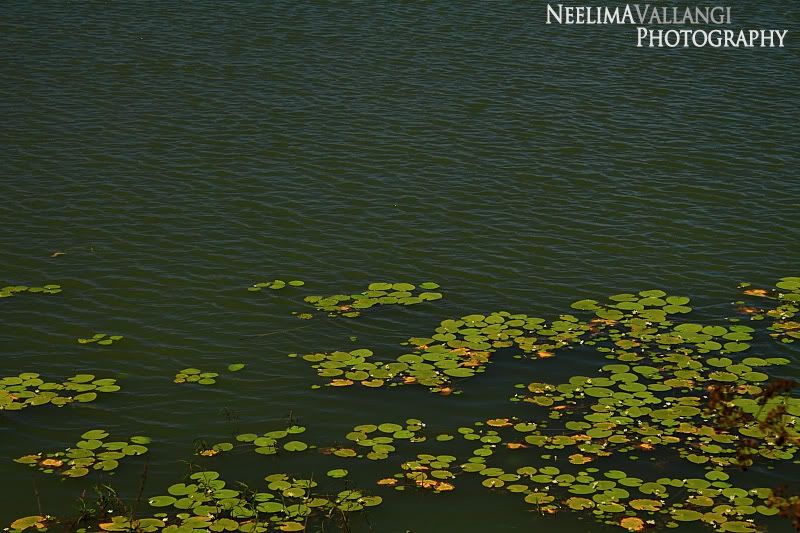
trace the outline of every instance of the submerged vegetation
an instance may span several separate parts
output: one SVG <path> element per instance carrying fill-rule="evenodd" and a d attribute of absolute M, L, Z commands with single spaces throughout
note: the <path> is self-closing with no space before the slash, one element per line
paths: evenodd
<path fill-rule="evenodd" d="M 755 465 L 771 468 L 798 464 L 800 405 L 794 381 L 774 377 L 789 358 L 750 351 L 758 335 L 777 340 L 776 348 L 800 339 L 800 278 L 789 276 L 770 290 L 741 285 L 745 300 L 736 302 L 738 316 L 702 323 L 692 319 L 691 299 L 654 290 L 612 295 L 606 301 L 587 299 L 572 303 L 572 310 L 553 319 L 500 311 L 442 320 L 430 335 L 406 339 L 395 357 L 378 356 L 369 348 L 289 355 L 310 364 L 327 386 L 380 388 L 418 385 L 440 395 L 462 394 L 469 379 L 488 371 L 500 353 L 541 364 L 567 350 L 581 350 L 600 360 L 595 369 L 550 382 L 542 379 L 520 383 L 506 393 L 516 413 L 498 412 L 494 418 L 474 420 L 470 424 L 431 431 L 420 419 L 357 424 L 337 442 L 316 442 L 303 436 L 307 428 L 292 421 L 282 429 L 238 434 L 229 442 L 198 445 L 195 452 L 203 461 L 216 462 L 221 454 L 242 453 L 276 456 L 312 453 L 325 455 L 334 463 L 318 478 L 281 473 L 265 475 L 266 487 L 229 486 L 212 466 L 196 471 L 147 500 L 151 508 L 117 514 L 99 513 L 81 519 L 82 530 L 167 532 L 226 531 L 258 532 L 311 530 L 324 522 L 349 530 L 349 515 L 381 504 L 391 491 L 416 490 L 437 494 L 455 491 L 463 484 L 479 485 L 494 493 L 510 495 L 543 516 L 570 511 L 632 532 L 696 522 L 727 532 L 761 531 L 778 515 L 800 524 L 800 497 L 777 487 L 752 486 L 743 470 Z M 27 455 L 16 461 L 71 478 L 115 469 L 122 458 L 147 451 L 144 440 L 105 442 L 107 431 L 91 429 L 76 445 L 61 452 Z M 0 410 L 52 403 L 58 405 L 119 388 L 112 381 L 81 374 L 61 384 L 46 384 L 34 373 L 0 379 Z M 440 299 L 436 283 L 406 283 L 371 283 L 363 293 L 305 297 L 305 301 L 330 316 L 358 317 L 363 311 L 387 305 L 411 305 Z M 10 525 L 12 532 L 69 523 L 40 514 L 22 518 Z M 175 375 L 175 381 L 213 385 L 218 374 L 188 367 Z M 356 469 L 369 469 L 376 494 L 348 486 L 349 473 Z M 279 289 L 304 283 L 276 281 L 255 284 L 248 290 Z M 238 362 L 227 369 L 236 372 L 245 366 Z M 56 394 L 73 390 L 77 396 Z"/>

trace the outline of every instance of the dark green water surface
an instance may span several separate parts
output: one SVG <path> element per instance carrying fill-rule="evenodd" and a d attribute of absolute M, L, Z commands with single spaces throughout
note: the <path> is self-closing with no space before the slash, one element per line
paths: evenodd
<path fill-rule="evenodd" d="M 464 395 L 444 397 L 413 387 L 386 390 L 309 388 L 320 381 L 308 365 L 286 354 L 367 347 L 388 358 L 405 352 L 399 343 L 412 336 L 428 336 L 443 318 L 500 310 L 554 318 L 576 300 L 653 288 L 693 297 L 697 319 L 718 319 L 729 314 L 740 280 L 769 285 L 782 276 L 800 276 L 800 112 L 800 61 L 794 37 L 800 14 L 794 2 L 772 0 L 733 8 L 738 26 L 791 29 L 783 50 L 637 50 L 634 28 L 546 26 L 542 2 L 343 2 L 193 3 L 5 2 L 0 7 L 2 148 L 0 159 L 0 285 L 61 283 L 64 293 L 50 296 L 23 295 L 0 301 L 1 376 L 33 371 L 58 379 L 81 372 L 117 377 L 124 390 L 80 406 L 0 414 L 0 525 L 36 511 L 33 480 L 49 513 L 67 513 L 89 480 L 58 481 L 10 461 L 28 452 L 65 448 L 91 427 L 152 436 L 146 496 L 182 479 L 196 439 L 218 442 L 240 432 L 280 429 L 290 412 L 309 428 L 304 441 L 339 441 L 352 425 L 422 418 L 436 434 L 489 417 L 508 415 L 513 383 L 562 378 L 597 364 L 585 350 L 524 366 L 500 355 L 486 373 L 464 383 Z M 384 493 L 386 502 L 369 514 L 375 531 L 620 531 L 564 513 L 552 520 L 527 511 L 519 497 L 465 484 L 452 494 Z M 356 319 L 300 321 L 289 313 L 306 309 L 302 295 L 360 292 L 371 281 L 439 282 L 445 299 L 409 308 L 387 308 Z M 325 472 L 332 465 L 317 458 L 274 459 L 242 452 L 207 463 L 229 478 L 256 484 L 269 472 Z M 172 384 L 176 370 L 191 366 L 217 370 L 236 362 L 248 363 L 243 372 L 222 375 L 214 387 Z M 276 278 L 306 280 L 303 290 L 250 293 L 249 284 Z M 126 495 L 136 494 L 141 467 L 123 465 L 112 479 Z M 793 358 L 783 375 L 800 378 L 798 350 L 765 343 L 753 350 Z M 125 335 L 125 340 L 108 347 L 78 345 L 75 339 L 97 332 Z M 791 473 L 760 468 L 752 473 L 768 484 L 798 484 Z M 387 476 L 398 470 L 392 459 L 372 466 Z M 354 478 L 373 490 L 375 475 Z"/>

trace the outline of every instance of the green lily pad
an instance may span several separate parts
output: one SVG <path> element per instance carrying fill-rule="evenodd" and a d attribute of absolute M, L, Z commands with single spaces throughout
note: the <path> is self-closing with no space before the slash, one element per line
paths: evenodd
<path fill-rule="evenodd" d="M 289 441 L 283 445 L 285 450 L 292 452 L 300 452 L 308 449 L 308 445 L 306 443 L 299 441 Z"/>

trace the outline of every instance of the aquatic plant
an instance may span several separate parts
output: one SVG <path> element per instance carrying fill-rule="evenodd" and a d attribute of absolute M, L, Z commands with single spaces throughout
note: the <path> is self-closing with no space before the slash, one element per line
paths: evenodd
<path fill-rule="evenodd" d="M 796 530 L 800 530 L 800 494 L 792 494 L 787 492 L 785 485 L 774 490 L 768 502 L 769 507 L 778 510 L 778 515 L 791 520 L 793 526 Z"/>
<path fill-rule="evenodd" d="M 17 519 L 12 522 L 9 527 L 13 531 L 24 531 L 33 528 L 39 530 L 46 529 L 47 517 L 39 515 L 31 515 L 33 516 L 28 516 Z"/>
<path fill-rule="evenodd" d="M 199 441 L 195 451 L 198 456 L 213 457 L 225 452 L 245 449 L 263 455 L 274 455 L 284 452 L 300 452 L 310 449 L 316 449 L 317 445 L 311 445 L 299 440 L 297 436 L 305 432 L 307 427 L 295 424 L 291 424 L 284 429 L 268 431 L 262 434 L 250 433 L 242 433 L 235 436 L 235 442 L 219 442 L 210 446 L 203 441 Z"/>
<path fill-rule="evenodd" d="M 431 282 L 421 283 L 418 287 L 410 283 L 398 283 L 376 282 L 368 285 L 367 290 L 353 294 L 337 294 L 325 296 L 318 296 L 314 295 L 305 297 L 304 301 L 313 305 L 317 310 L 327 312 L 329 316 L 357 317 L 366 309 L 389 305 L 414 305 L 429 301 L 437 300 L 442 298 L 442 293 L 433 291 L 439 288 L 438 284 Z"/>
<path fill-rule="evenodd" d="M 216 372 L 208 372 L 195 368 L 186 368 L 177 372 L 174 379 L 174 383 L 196 383 L 202 385 L 212 385 L 216 383 L 216 379 L 220 374 Z M 243 363 L 232 363 L 225 368 L 230 372 L 239 372 L 247 366 Z"/>
<path fill-rule="evenodd" d="M 448 455 L 418 454 L 414 460 L 406 461 L 400 465 L 403 472 L 395 475 L 395 479 L 410 483 L 419 488 L 436 492 L 448 492 L 456 489 L 452 480 L 457 476 L 451 469 L 451 464 L 456 460 L 456 456 Z M 378 485 L 392 485 L 397 491 L 405 488 L 406 484 L 388 483 L 384 480 L 378 480 Z"/>
<path fill-rule="evenodd" d="M 150 533 L 160 531 L 167 533 L 238 531 L 245 533 L 276 531 L 303 531 L 311 524 L 333 523 L 347 527 L 347 515 L 363 511 L 381 504 L 383 498 L 353 489 L 346 489 L 330 494 L 319 491 L 317 482 L 312 478 L 298 478 L 285 473 L 265 475 L 266 488 L 252 489 L 243 484 L 236 484 L 238 488 L 230 488 L 217 471 L 205 470 L 192 473 L 184 481 L 170 485 L 162 495 L 152 496 L 147 500 L 152 510 L 149 516 L 135 516 L 134 510 L 118 500 L 98 502 L 92 512 L 83 513 L 76 521 L 60 520 L 52 516 L 37 515 L 20 518 L 10 524 L 10 531 L 16 533 L 33 528 L 39 530 L 59 526 L 71 529 L 92 530 Z M 330 478 L 341 478 L 344 471 L 334 471 Z"/>
<path fill-rule="evenodd" d="M 124 337 L 120 335 L 108 335 L 104 333 L 95 333 L 92 337 L 88 338 L 78 338 L 77 342 L 81 344 L 86 344 L 95 343 L 99 345 L 110 345 L 114 343 L 123 339 Z"/>
<path fill-rule="evenodd" d="M 373 363 L 369 360 L 374 354 L 370 349 L 356 349 L 348 352 L 339 351 L 328 353 L 307 354 L 302 357 L 305 361 L 313 363 L 313 367 L 317 369 L 318 376 L 330 378 L 329 385 L 337 387 L 349 386 L 357 382 L 367 387 L 379 387 L 384 385 L 386 381 L 394 379 L 406 367 L 391 366 L 378 362 Z M 292 358 L 298 354 L 290 354 Z"/>
<path fill-rule="evenodd" d="M 39 287 L 40 286 L 26 286 L 22 285 L 6 286 L 0 288 L 0 298 L 8 298 L 23 293 L 32 293 L 55 294 L 62 292 L 62 286 L 55 284 L 50 284 Z"/>
<path fill-rule="evenodd" d="M 800 322 L 797 318 L 800 311 L 800 277 L 784 277 L 776 283 L 775 287 L 771 289 L 755 288 L 749 283 L 739 284 L 745 296 L 759 299 L 757 306 L 746 305 L 744 301 L 737 302 L 739 312 L 749 316 L 751 320 L 769 320 L 770 324 L 767 328 L 772 332 L 770 336 L 784 343 L 791 343 L 800 338 Z"/>
<path fill-rule="evenodd" d="M 496 351 L 503 348 L 517 348 L 521 354 L 517 357 L 544 359 L 554 356 L 557 350 L 570 349 L 580 345 L 597 346 L 597 351 L 624 362 L 633 362 L 659 356 L 656 351 L 675 350 L 683 357 L 715 353 L 725 356 L 749 350 L 754 329 L 741 324 L 721 325 L 704 325 L 682 321 L 680 317 L 690 312 L 689 299 L 682 296 L 670 296 L 659 290 L 649 290 L 634 294 L 618 294 L 610 297 L 606 304 L 593 300 L 582 300 L 571 304 L 575 310 L 595 312 L 592 318 L 582 320 L 571 314 L 564 314 L 554 321 L 503 311 L 466 315 L 458 319 L 443 320 L 432 336 L 410 338 L 406 344 L 414 349 L 390 362 L 369 359 L 374 355 L 370 349 L 305 354 L 302 358 L 311 363 L 321 377 L 331 378 L 328 384 L 332 386 L 348 386 L 357 382 L 369 387 L 419 384 L 444 394 L 455 392 L 454 383 L 485 371 Z M 764 373 L 733 366 L 753 382 L 763 377 Z M 731 379 L 728 374 L 718 373 L 712 379 Z M 775 364 L 781 358 L 770 358 L 769 364 Z"/>
<path fill-rule="evenodd" d="M 501 311 L 444 320 L 431 337 L 410 338 L 406 344 L 414 349 L 390 361 L 376 360 L 371 349 L 311 353 L 303 356 L 331 386 L 363 385 L 371 387 L 419 384 L 446 395 L 457 391 L 454 384 L 485 370 L 498 349 L 515 348 L 518 358 L 549 359 L 561 351 L 583 346 L 608 359 L 597 375 L 577 375 L 562 383 L 534 382 L 520 385 L 510 401 L 527 403 L 547 416 L 528 419 L 495 418 L 477 428 L 458 428 L 462 438 L 480 442 L 461 471 L 443 468 L 430 454 L 402 464 L 404 472 L 377 483 L 403 489 L 409 481 L 420 488 L 454 490 L 454 477 L 463 472 L 484 473 L 483 485 L 493 490 L 508 485 L 544 513 L 563 509 L 590 510 L 601 519 L 635 531 L 661 522 L 667 513 L 669 526 L 698 519 L 726 531 L 754 531 L 753 515 L 773 515 L 779 511 L 769 505 L 772 494 L 769 488 L 741 489 L 727 482 L 729 475 L 723 469 L 760 462 L 796 461 L 800 443 L 797 425 L 800 414 L 800 399 L 788 394 L 790 388 L 768 380 L 770 368 L 788 364 L 789 358 L 748 355 L 756 330 L 731 317 L 726 324 L 700 324 L 684 318 L 692 311 L 689 298 L 654 290 L 612 295 L 606 303 L 586 299 L 571 304 L 575 312 L 593 314 L 588 319 L 566 313 L 552 320 Z M 589 479 L 597 469 L 586 468 L 578 489 L 568 482 L 572 496 L 562 501 L 540 488 L 525 489 L 518 476 L 484 464 L 501 448 L 505 450 L 540 449 L 546 458 L 556 451 L 564 464 L 582 466 L 606 457 L 659 452 L 670 453 L 687 465 L 700 465 L 708 471 L 701 477 L 678 480 L 663 478 L 645 481 L 609 470 L 609 479 Z M 775 319 L 768 329 L 785 343 L 796 337 L 800 278 L 783 278 L 773 291 L 749 289 L 751 296 L 773 299 L 778 305 L 763 315 Z M 556 466 L 532 466 L 524 470 L 533 482 L 548 485 L 566 481 Z M 670 486 L 689 492 L 686 503 L 656 504 L 648 500 L 668 495 Z M 713 410 L 722 403 L 739 414 L 733 424 L 720 422 Z M 641 487 L 628 506 L 618 485 Z M 358 454 L 354 448 L 326 448 L 350 458 Z M 453 435 L 443 434 L 438 441 L 447 442 Z M 724 389 L 728 394 L 712 401 Z"/>
<path fill-rule="evenodd" d="M 708 387 L 709 394 L 705 412 L 712 417 L 712 426 L 732 432 L 739 431 L 743 428 L 754 428 L 757 424 L 758 432 L 762 438 L 778 446 L 789 444 L 796 446 L 800 444 L 796 431 L 786 424 L 794 425 L 795 419 L 784 417 L 792 407 L 794 414 L 798 412 L 794 399 L 786 397 L 800 384 L 792 380 L 778 379 L 770 382 L 760 391 L 747 398 L 740 392 L 740 388 L 727 384 L 715 384 Z M 750 437 L 737 440 L 736 462 L 740 468 L 745 469 L 753 464 L 755 456 L 759 449 L 759 440 Z"/>
<path fill-rule="evenodd" d="M 171 531 L 170 524 L 195 530 L 260 532 L 269 530 L 290 531 L 302 531 L 311 520 L 323 520 L 331 516 L 333 511 L 340 513 L 351 513 L 378 505 L 383 501 L 381 497 L 367 495 L 358 490 L 345 489 L 332 496 L 316 493 L 317 482 L 312 479 L 296 478 L 285 473 L 269 474 L 264 479 L 267 483 L 266 490 L 258 489 L 249 492 L 228 488 L 217 471 L 202 471 L 191 474 L 187 483 L 174 484 L 167 489 L 167 494 L 149 498 L 150 505 L 163 511 L 154 515 L 161 525 L 148 521 L 145 526 Z M 156 529 L 141 529 L 145 531 L 156 531 Z"/>
<path fill-rule="evenodd" d="M 150 443 L 150 438 L 142 436 L 134 436 L 124 441 L 104 441 L 110 435 L 107 431 L 100 429 L 94 429 L 83 433 L 74 447 L 69 447 L 63 451 L 51 452 L 40 452 L 19 457 L 14 461 L 36 468 L 45 473 L 75 478 L 85 476 L 93 470 L 107 472 L 112 471 L 119 467 L 119 462 L 127 457 L 141 455 L 147 452 L 148 448 L 144 445 Z"/>
<path fill-rule="evenodd" d="M 272 455 L 277 454 L 282 450 L 288 452 L 300 452 L 310 448 L 316 448 L 296 439 L 296 437 L 290 437 L 306 432 L 306 427 L 294 424 L 280 430 L 269 431 L 262 434 L 250 433 L 243 433 L 235 436 L 236 443 L 226 442 L 217 443 L 210 447 L 201 446 L 198 455 L 210 457 L 239 448 L 246 448 L 262 455 Z M 290 439 L 283 443 L 284 439 Z"/>
<path fill-rule="evenodd" d="M 174 380 L 175 383 L 196 383 L 202 385 L 212 385 L 216 383 L 216 379 L 214 379 L 220 375 L 218 373 L 210 372 L 203 372 L 202 370 L 195 368 L 186 368 L 176 373 Z"/>
<path fill-rule="evenodd" d="M 97 379 L 93 374 L 78 374 L 60 383 L 54 382 L 45 382 L 38 373 L 22 373 L 18 375 L 0 378 L 0 410 L 19 410 L 34 406 L 40 406 L 49 404 L 61 407 L 73 402 L 84 403 L 94 401 L 99 394 L 115 392 L 121 389 L 114 379 L 105 378 Z"/>
<path fill-rule="evenodd" d="M 396 449 L 395 444 L 399 442 L 407 442 L 416 443 L 425 441 L 426 437 L 420 434 L 425 425 L 422 421 L 415 419 L 407 419 L 404 425 L 392 422 L 388 422 L 377 424 L 362 424 L 354 426 L 350 432 L 345 435 L 346 440 L 353 442 L 355 446 L 349 446 L 341 445 L 322 448 L 320 453 L 345 458 L 361 458 L 365 457 L 370 460 L 380 460 L 387 459 Z"/>
<path fill-rule="evenodd" d="M 200 456 L 207 457 L 213 457 L 221 453 L 233 450 L 235 446 L 229 442 L 220 442 L 209 446 L 202 440 L 197 447 L 195 453 Z"/>
<path fill-rule="evenodd" d="M 256 292 L 260 291 L 265 288 L 276 290 L 282 289 L 288 286 L 293 287 L 299 287 L 305 285 L 305 282 L 300 280 L 292 280 L 287 282 L 279 279 L 276 279 L 269 282 L 262 282 L 256 283 L 246 289 L 252 292 Z"/>
<path fill-rule="evenodd" d="M 544 515 L 570 511 L 631 531 L 696 523 L 731 532 L 762 531 L 766 518 L 780 514 L 800 523 L 798 496 L 751 484 L 740 469 L 756 463 L 768 468 L 795 464 L 800 456 L 800 404 L 794 382 L 769 377 L 791 361 L 780 354 L 752 353 L 759 325 L 784 345 L 796 339 L 800 278 L 782 278 L 773 290 L 744 287 L 746 296 L 767 302 L 755 312 L 743 312 L 754 321 L 745 326 L 740 316 L 703 323 L 692 320 L 689 298 L 654 289 L 574 302 L 570 312 L 551 320 L 502 310 L 442 320 L 429 336 L 409 338 L 394 355 L 380 356 L 367 348 L 290 355 L 308 362 L 328 386 L 380 388 L 417 385 L 443 395 L 458 394 L 468 379 L 488 370 L 500 350 L 524 363 L 546 365 L 568 350 L 599 360 L 595 369 L 548 380 L 545 373 L 534 381 L 516 384 L 508 401 L 515 403 L 515 415 L 502 412 L 429 435 L 421 419 L 357 424 L 334 443 L 314 443 L 302 436 L 307 428 L 290 421 L 284 429 L 236 435 L 232 442 L 198 443 L 195 453 L 209 463 L 222 453 L 253 452 L 262 455 L 321 453 L 336 463 L 325 467 L 321 483 L 348 478 L 351 470 L 368 464 L 393 466 L 375 477 L 378 490 L 418 490 L 436 494 L 453 492 L 468 484 L 520 499 L 520 505 Z M 354 489 L 323 496 L 315 480 L 282 473 L 266 476 L 266 491 L 228 487 L 217 471 L 205 469 L 148 500 L 160 512 L 146 518 L 117 516 L 97 524 L 105 531 L 300 531 L 312 521 L 362 510 L 381 503 L 383 499 Z M 316 308 L 338 317 L 382 305 L 420 303 L 422 294 L 439 286 L 376 283 L 360 294 L 310 298 Z M 179 371 L 175 381 L 212 384 L 217 375 L 192 368 Z M 52 467 L 65 456 L 34 455 L 24 459 L 34 466 Z M 16 528 L 43 528 L 50 520 L 41 514 L 21 519 Z M 99 433 L 82 437 L 94 447 Z M 245 365 L 234 362 L 227 370 L 238 371 Z M 658 465 L 669 465 L 669 475 Z"/>

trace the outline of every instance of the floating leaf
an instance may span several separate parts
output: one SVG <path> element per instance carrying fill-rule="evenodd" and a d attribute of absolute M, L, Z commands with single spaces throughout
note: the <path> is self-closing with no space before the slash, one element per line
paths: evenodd
<path fill-rule="evenodd" d="M 42 529 L 45 521 L 46 517 L 38 515 L 32 515 L 34 516 L 29 516 L 18 519 L 11 523 L 10 528 L 16 530 L 23 531 L 32 527 L 34 527 L 37 529 Z"/>
<path fill-rule="evenodd" d="M 149 504 L 154 507 L 165 507 L 171 505 L 177 501 L 175 497 L 171 496 L 157 496 L 149 499 Z"/>
<path fill-rule="evenodd" d="M 309 446 L 305 443 L 300 441 L 290 441 L 284 444 L 284 449 L 291 452 L 298 452 L 306 450 Z"/>

